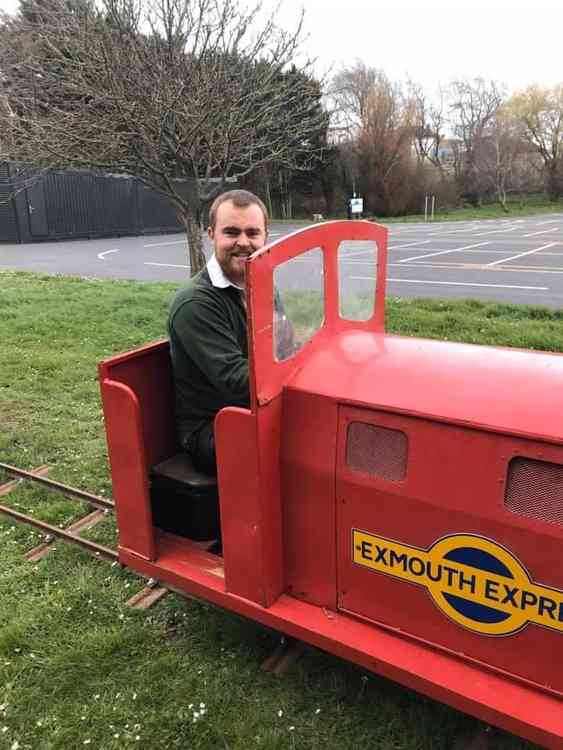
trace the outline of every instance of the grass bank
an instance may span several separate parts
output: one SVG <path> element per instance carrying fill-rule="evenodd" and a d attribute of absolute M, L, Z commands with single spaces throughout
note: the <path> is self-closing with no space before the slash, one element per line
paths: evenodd
<path fill-rule="evenodd" d="M 496 219 L 507 219 L 530 216 L 540 214 L 563 213 L 563 200 L 554 202 L 547 199 L 543 194 L 528 196 L 522 200 L 513 198 L 508 200 L 507 204 L 508 212 L 504 211 L 499 203 L 485 204 L 478 208 L 467 206 L 456 208 L 447 208 L 437 207 L 433 221 L 437 222 L 450 221 L 462 221 Z M 384 224 L 407 223 L 417 223 L 424 222 L 424 211 L 396 217 L 390 217 L 366 215 L 364 218 Z M 271 219 L 277 223 L 311 225 L 311 217 L 295 219 Z M 343 212 L 335 216 L 325 218 L 325 220 L 340 219 L 346 219 L 347 215 Z"/>
<path fill-rule="evenodd" d="M 507 219 L 542 214 L 559 213 L 563 212 L 563 200 L 555 202 L 549 201 L 542 195 L 526 197 L 524 200 L 512 199 L 507 202 L 508 211 L 506 213 L 499 204 L 486 204 L 477 208 L 469 206 L 457 208 L 445 209 L 438 207 L 435 213 L 434 222 L 451 221 L 463 221 L 493 219 Z M 399 217 L 389 217 L 378 219 L 382 224 L 407 222 L 411 223 L 424 221 L 424 213 L 420 213 Z"/>
<path fill-rule="evenodd" d="M 463 715 L 328 656 L 313 651 L 282 681 L 261 673 L 260 664 L 275 644 L 273 633 L 197 602 L 171 595 L 149 612 L 128 611 L 123 604 L 141 586 L 134 575 L 60 543 L 50 556 L 35 566 L 23 561 L 21 555 L 39 542 L 39 534 L 0 518 L 0 748 L 16 750 L 54 750 L 145 748 L 296 750 L 377 748 L 388 750 L 446 750 L 468 721 Z M 110 486 L 96 374 L 96 363 L 103 357 L 163 336 L 167 307 L 175 286 L 7 273 L 0 274 L 0 460 L 28 468 L 48 462 L 54 478 L 109 496 Z M 389 328 L 399 333 L 563 351 L 562 311 L 467 302 L 389 301 Z M 33 488 L 23 487 L 2 500 L 49 522 L 64 525 L 84 514 L 86 509 Z M 115 530 L 110 519 L 87 535 L 108 544 L 114 542 Z M 508 735 L 498 734 L 494 747 L 503 750 L 532 747 Z M 310 311 L 303 305 L 288 311 L 305 325 Z"/>

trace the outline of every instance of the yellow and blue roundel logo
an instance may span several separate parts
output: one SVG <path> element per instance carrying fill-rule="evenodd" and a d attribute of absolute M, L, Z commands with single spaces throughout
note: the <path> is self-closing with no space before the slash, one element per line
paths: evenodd
<path fill-rule="evenodd" d="M 426 550 L 353 529 L 352 534 L 352 562 L 369 569 L 425 588 L 438 608 L 457 624 L 482 635 L 505 636 L 514 634 L 531 622 L 563 633 L 563 591 L 534 582 L 522 563 L 503 546 L 487 538 L 471 534 L 458 534 L 442 537 Z"/>

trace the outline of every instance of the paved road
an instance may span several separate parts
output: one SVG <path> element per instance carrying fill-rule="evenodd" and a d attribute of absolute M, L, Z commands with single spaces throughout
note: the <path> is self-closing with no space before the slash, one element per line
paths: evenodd
<path fill-rule="evenodd" d="M 388 292 L 392 295 L 406 297 L 474 298 L 499 301 L 563 307 L 563 213 L 524 218 L 450 223 L 393 224 L 389 228 Z M 177 281 L 180 286 L 187 275 L 185 236 L 178 234 L 21 245 L 0 244 L 0 269 L 15 269 L 96 277 L 126 278 L 144 281 Z M 346 255 L 342 267 L 352 290 L 359 291 L 368 288 L 373 275 L 373 260 L 362 246 Z M 270 236 L 276 239 L 302 226 L 273 223 Z M 307 285 L 311 270 L 303 263 L 297 267 L 295 282 L 301 287 Z"/>

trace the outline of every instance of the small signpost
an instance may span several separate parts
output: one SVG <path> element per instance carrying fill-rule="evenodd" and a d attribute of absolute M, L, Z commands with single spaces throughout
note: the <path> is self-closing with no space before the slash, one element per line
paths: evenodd
<path fill-rule="evenodd" d="M 351 218 L 361 218 L 363 213 L 364 208 L 363 203 L 364 203 L 363 198 L 357 197 L 356 197 L 355 193 L 349 202 Z"/>

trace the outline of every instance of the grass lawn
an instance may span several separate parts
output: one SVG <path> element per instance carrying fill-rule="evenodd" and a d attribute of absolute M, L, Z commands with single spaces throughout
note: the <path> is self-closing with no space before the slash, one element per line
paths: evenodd
<path fill-rule="evenodd" d="M 61 543 L 55 552 L 36 565 L 23 561 L 22 554 L 40 542 L 39 534 L 0 517 L 0 750 L 164 748 L 245 750 L 249 748 L 415 750 L 447 750 L 468 721 L 464 715 L 317 651 L 307 654 L 284 680 L 261 673 L 260 664 L 275 644 L 275 634 L 206 605 L 171 594 L 149 612 L 128 611 L 123 604 L 142 584 L 133 574 Z M 14 273 L 0 273 L 0 460 L 27 468 L 49 463 L 52 478 L 110 496 L 110 484 L 95 367 L 101 358 L 163 336 L 167 309 L 175 285 L 93 280 Z M 563 351 L 563 311 L 469 302 L 390 300 L 389 329 L 406 334 Z M 2 501 L 50 522 L 65 525 L 85 514 L 86 508 L 35 488 L 23 486 Z M 108 545 L 116 542 L 112 519 L 87 534 Z M 528 744 L 501 732 L 494 738 L 494 748 L 530 748 Z M 304 304 L 291 312 L 306 325 L 307 310 Z"/>
<path fill-rule="evenodd" d="M 454 221 L 465 221 L 503 218 L 507 219 L 542 214 L 559 213 L 563 212 L 563 199 L 555 202 L 549 200 L 542 194 L 528 196 L 524 199 L 509 198 L 507 205 L 508 212 L 503 211 L 499 203 L 485 204 L 478 208 L 468 206 L 456 208 L 437 208 L 433 222 Z M 364 218 L 384 224 L 424 222 L 424 211 L 418 213 L 395 217 L 386 217 L 366 215 Z M 310 225 L 311 221 L 310 217 L 295 219 L 271 219 L 277 223 Z M 346 219 L 347 215 L 343 212 L 338 215 L 324 218 L 328 221 L 335 219 Z"/>
<path fill-rule="evenodd" d="M 438 207 L 435 213 L 434 222 L 453 221 L 462 221 L 522 217 L 539 214 L 559 213 L 563 212 L 563 199 L 556 202 L 549 201 L 544 195 L 534 195 L 526 197 L 523 201 L 516 199 L 508 199 L 508 212 L 504 212 L 499 203 L 485 204 L 478 208 L 469 206 L 465 207 L 445 209 Z M 424 212 L 397 217 L 367 217 L 384 224 L 410 222 L 408 223 L 424 222 Z"/>

